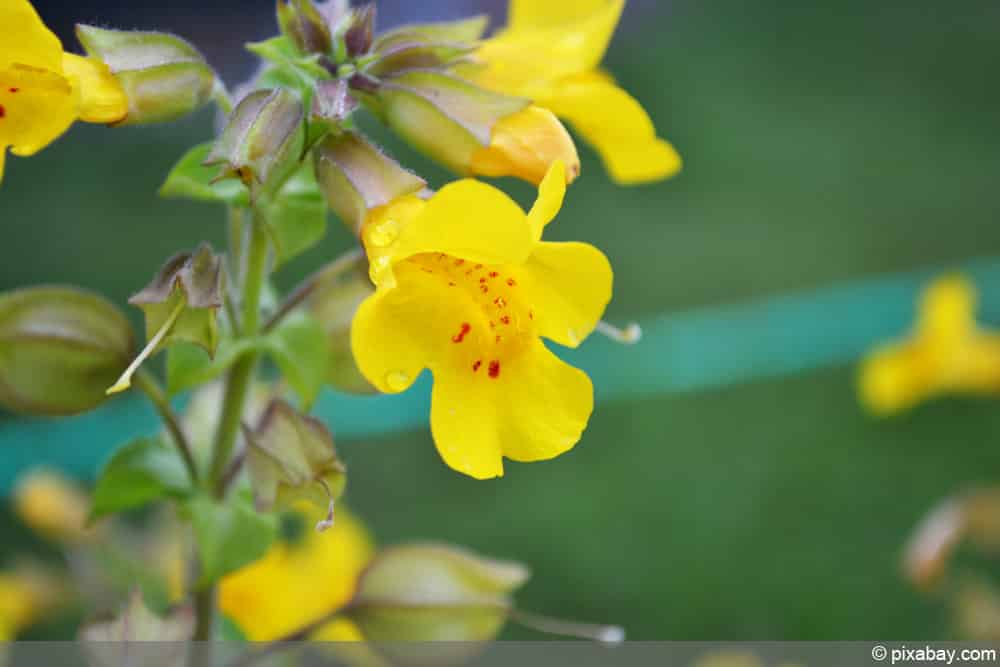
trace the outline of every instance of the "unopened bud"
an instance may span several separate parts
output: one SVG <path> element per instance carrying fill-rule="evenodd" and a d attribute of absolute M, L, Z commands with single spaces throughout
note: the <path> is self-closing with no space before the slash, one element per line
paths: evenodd
<path fill-rule="evenodd" d="M 256 506 L 259 511 L 270 511 L 277 507 L 289 507 L 299 500 L 306 500 L 328 508 L 325 525 L 332 525 L 333 503 L 342 493 L 346 482 L 346 469 L 337 457 L 331 433 L 320 421 L 300 413 L 284 401 L 274 400 L 253 430 L 244 425 L 244 435 L 248 444 L 247 459 Z"/>
<path fill-rule="evenodd" d="M 249 188 L 252 198 L 281 184 L 300 162 L 305 139 L 304 116 L 302 104 L 295 94 L 285 89 L 254 91 L 243 98 L 229 117 L 226 126 L 205 161 L 205 166 L 224 165 L 220 177 L 237 176 Z"/>
<path fill-rule="evenodd" d="M 133 353 L 133 338 L 129 322 L 116 307 L 99 296 L 76 288 L 60 287 L 39 287 L 13 291 L 0 296 L 0 404 L 11 410 L 30 414 L 69 415 L 92 409 L 105 400 L 104 390 L 126 367 Z"/>
<path fill-rule="evenodd" d="M 376 12 L 376 6 L 374 2 L 370 2 L 353 10 L 348 27 L 344 35 L 344 41 L 348 57 L 354 58 L 368 53 L 371 49 L 374 37 L 374 28 Z"/>
<path fill-rule="evenodd" d="M 314 152 L 317 179 L 330 207 L 346 225 L 358 234 L 370 211 L 391 202 L 396 198 L 421 191 L 426 185 L 425 181 L 401 166 L 360 135 L 353 132 L 329 135 Z"/>
<path fill-rule="evenodd" d="M 181 38 L 167 33 L 112 30 L 77 24 L 77 37 L 89 55 L 103 61 L 120 82 L 128 99 L 129 113 L 121 124 L 143 124 L 170 121 L 194 111 L 210 100 L 216 84 L 216 75 L 197 49 Z"/>
<path fill-rule="evenodd" d="M 492 640 L 499 633 L 512 608 L 510 594 L 525 583 L 531 574 L 526 567 L 517 563 L 491 560 L 454 547 L 432 544 L 413 544 L 388 548 L 377 556 L 359 580 L 356 595 L 349 608 L 349 615 L 358 625 L 366 640 L 374 642 L 425 641 L 441 640 L 475 642 Z"/>
<path fill-rule="evenodd" d="M 561 160 L 566 165 L 567 179 L 571 182 L 579 172 L 579 159 L 574 145 L 566 130 L 551 112 L 532 105 L 528 100 L 500 95 L 480 88 L 462 79 L 441 72 L 416 70 L 404 72 L 383 82 L 374 93 L 377 109 L 393 129 L 415 147 L 459 173 L 492 176 L 513 176 L 539 184 L 554 161 Z"/>
<path fill-rule="evenodd" d="M 294 42 L 298 49 L 305 54 L 328 54 L 332 48 L 332 41 L 330 27 L 327 20 L 311 0 L 277 0 L 277 19 L 282 33 Z"/>

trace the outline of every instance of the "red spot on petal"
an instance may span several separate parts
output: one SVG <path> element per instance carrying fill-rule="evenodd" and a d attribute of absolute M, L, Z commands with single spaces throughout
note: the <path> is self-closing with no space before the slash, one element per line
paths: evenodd
<path fill-rule="evenodd" d="M 529 310 L 528 316 L 530 317 L 528 318 L 533 320 L 534 317 L 533 310 Z"/>
<path fill-rule="evenodd" d="M 516 282 L 513 278 L 509 278 L 507 281 L 507 285 L 511 287 L 512 287 L 516 286 Z"/>
<path fill-rule="evenodd" d="M 479 280 L 480 283 L 484 283 L 488 280 L 484 277 L 481 277 Z"/>
<path fill-rule="evenodd" d="M 9 90 L 10 93 L 15 94 L 19 92 L 21 90 L 17 87 L 13 87 L 9 88 Z"/>
<path fill-rule="evenodd" d="M 464 264 L 466 260 L 462 259 L 456 259 L 455 262 L 455 266 L 460 266 Z"/>
<path fill-rule="evenodd" d="M 488 274 L 490 278 L 497 278 L 499 275 L 499 273 L 495 271 L 493 271 Z"/>
<path fill-rule="evenodd" d="M 480 285 L 480 288 L 483 293 L 487 293 L 489 290 L 488 286 L 486 285 Z"/>
<path fill-rule="evenodd" d="M 478 360 L 476 361 L 475 361 L 472 367 L 472 368 L 474 372 L 478 372 L 478 371 L 482 365 L 482 360 Z"/>
<path fill-rule="evenodd" d="M 476 264 L 474 268 L 476 269 L 474 270 L 478 270 L 482 268 L 483 268 L 483 264 Z"/>
<path fill-rule="evenodd" d="M 504 298 L 502 297 L 497 297 L 494 301 L 493 303 L 499 308 L 503 308 L 506 306 L 506 302 Z"/>
<path fill-rule="evenodd" d="M 460 331 L 451 338 L 454 343 L 462 343 L 465 337 L 471 330 L 471 325 L 468 323 L 462 322 Z"/>
<path fill-rule="evenodd" d="M 491 329 L 493 329 L 496 327 L 496 323 L 495 322 L 491 320 L 489 323 Z"/>
<path fill-rule="evenodd" d="M 511 320 L 510 316 L 506 315 L 505 315 L 499 319 L 504 325 L 509 325 L 511 321 Z"/>
<path fill-rule="evenodd" d="M 456 285 L 456 283 L 449 281 L 449 287 L 455 287 Z"/>
<path fill-rule="evenodd" d="M 488 370 L 488 374 L 490 378 L 495 379 L 499 377 L 500 371 L 500 362 L 496 360 L 490 362 Z"/>
<path fill-rule="evenodd" d="M 6 110 L 4 106 L 0 104 L 0 119 L 4 118 L 6 115 Z"/>
<path fill-rule="evenodd" d="M 502 340 L 502 338 L 500 335 L 496 335 L 495 340 L 495 341 L 498 345 Z"/>

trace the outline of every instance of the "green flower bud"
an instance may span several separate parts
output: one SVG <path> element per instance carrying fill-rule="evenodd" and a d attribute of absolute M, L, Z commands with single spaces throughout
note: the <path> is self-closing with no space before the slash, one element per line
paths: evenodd
<path fill-rule="evenodd" d="M 489 24 L 489 16 L 479 15 L 470 18 L 453 21 L 407 25 L 385 32 L 375 39 L 372 48 L 374 53 L 383 53 L 401 45 L 410 44 L 472 44 L 481 38 Z"/>
<path fill-rule="evenodd" d="M 443 641 L 475 642 L 492 640 L 499 633 L 513 608 L 510 594 L 524 584 L 530 576 L 529 570 L 521 564 L 487 559 L 464 550 L 438 544 L 413 544 L 388 548 L 377 556 L 359 580 L 356 594 L 348 608 L 348 614 L 358 625 L 367 641 L 378 642 Z"/>
<path fill-rule="evenodd" d="M 329 24 L 327 20 L 311 0 L 277 0 L 277 18 L 281 32 L 291 40 L 303 54 L 328 54 L 332 49 L 332 39 Z"/>
<path fill-rule="evenodd" d="M 224 129 L 204 162 L 205 166 L 224 165 L 219 178 L 234 176 L 240 178 L 249 189 L 253 199 L 263 192 L 272 191 L 282 184 L 300 162 L 305 140 L 304 114 L 302 104 L 295 94 L 285 89 L 253 91 L 240 101 L 230 116 Z"/>
<path fill-rule="evenodd" d="M 247 461 L 257 509 L 262 512 L 270 511 L 277 507 L 290 507 L 296 500 L 305 499 L 330 508 L 327 519 L 316 528 L 323 529 L 332 525 L 333 502 L 341 495 L 346 484 L 346 469 L 337 457 L 332 436 L 322 422 L 300 413 L 283 400 L 273 400 L 253 430 L 243 424 L 244 436 L 247 442 Z"/>
<path fill-rule="evenodd" d="M 94 408 L 105 399 L 104 389 L 125 369 L 133 353 L 134 340 L 128 321 L 116 307 L 98 295 L 72 287 L 39 287 L 19 290 L 0 295 L 0 405 L 17 412 L 50 415 L 71 415 Z"/>
<path fill-rule="evenodd" d="M 421 191 L 427 185 L 422 179 L 405 169 L 359 134 L 351 132 L 330 135 L 315 149 L 314 155 L 317 180 L 330 208 L 358 235 L 367 216 L 372 209 L 388 204 L 396 198 Z"/>
<path fill-rule="evenodd" d="M 329 365 L 325 381 L 334 388 L 351 393 L 372 393 L 376 391 L 358 369 L 351 350 L 350 336 L 351 324 L 359 305 L 374 292 L 374 288 L 368 276 L 368 262 L 363 252 L 355 252 L 341 258 L 321 269 L 301 287 L 310 293 L 304 304 L 308 311 L 322 326 L 327 335 L 329 350 Z"/>
<path fill-rule="evenodd" d="M 144 311 L 146 319 L 147 345 L 107 393 L 118 393 L 131 387 L 131 377 L 143 362 L 158 350 L 180 341 L 189 342 L 203 347 L 210 355 L 214 355 L 218 342 L 217 312 L 223 302 L 223 275 L 220 256 L 214 254 L 209 244 L 203 244 L 193 253 L 179 253 L 168 260 L 148 286 L 130 298 L 129 303 L 139 307 Z"/>
<path fill-rule="evenodd" d="M 342 80 L 326 80 L 318 83 L 315 87 L 310 117 L 314 121 L 321 121 L 332 124 L 338 124 L 348 118 L 358 105 L 357 100 L 351 95 L 347 82 Z"/>
<path fill-rule="evenodd" d="M 126 125 L 164 122 L 179 118 L 199 108 L 211 99 L 217 82 L 215 73 L 195 47 L 179 37 L 167 33 L 112 30 L 77 24 L 76 31 L 79 40 L 88 54 L 106 63 L 123 87 L 129 102 L 129 115 L 120 123 Z"/>

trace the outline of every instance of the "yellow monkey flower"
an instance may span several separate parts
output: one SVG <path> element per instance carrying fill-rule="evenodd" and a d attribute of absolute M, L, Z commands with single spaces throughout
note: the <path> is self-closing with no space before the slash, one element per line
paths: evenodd
<path fill-rule="evenodd" d="M 585 428 L 593 406 L 593 387 L 586 374 L 560 360 L 542 343 L 542 337 L 570 347 L 577 347 L 595 328 L 612 294 L 612 270 L 605 256 L 591 245 L 541 242 L 542 231 L 560 209 L 566 188 L 565 165 L 556 161 L 540 185 L 538 199 L 528 215 L 501 191 L 473 179 L 454 182 L 426 201 L 413 194 L 401 197 L 370 213 L 362 230 L 376 290 L 359 308 L 352 325 L 352 349 L 360 370 L 375 387 L 389 394 L 406 390 L 425 367 L 434 375 L 430 422 L 438 451 L 449 467 L 479 479 L 503 475 L 502 457 L 518 461 L 548 460 L 573 448 Z"/>
<path fill-rule="evenodd" d="M 681 159 L 673 147 L 657 136 L 653 123 L 641 105 L 599 68 L 625 4 L 625 0 L 575 0 L 571 2 L 544 2 L 540 0 L 510 0 L 508 28 L 483 43 L 476 55 L 482 66 L 460 66 L 459 71 L 477 84 L 497 92 L 529 98 L 569 122 L 600 154 L 612 178 L 621 185 L 637 184 L 669 178 L 681 168 Z"/>
<path fill-rule="evenodd" d="M 277 541 L 261 559 L 225 577 L 219 586 L 219 606 L 221 611 L 234 621 L 250 641 L 270 641 L 287 636 L 310 624 L 321 620 L 348 602 L 353 595 L 357 580 L 374 553 L 373 541 L 362 524 L 342 508 L 338 510 L 333 527 L 321 533 L 313 529 L 318 517 L 313 506 L 301 505 L 301 515 L 291 515 L 300 521 L 292 533 Z M 349 623 L 335 621 L 320 630 L 318 637 L 329 640 L 352 638 Z"/>
<path fill-rule="evenodd" d="M 860 379 L 861 401 L 875 414 L 889 414 L 902 411 L 930 398 L 947 393 L 1000 393 L 1000 334 L 980 329 L 975 320 L 977 296 L 974 286 L 961 276 L 948 276 L 935 281 L 922 295 L 917 326 L 909 339 L 887 345 L 873 352 L 863 364 Z"/>
<path fill-rule="evenodd" d="M 2 180 L 5 155 L 8 148 L 17 156 L 31 156 L 59 137 L 76 120 L 99 123 L 119 122 L 127 114 L 128 102 L 121 86 L 103 63 L 69 53 L 64 53 L 59 39 L 46 27 L 28 0 L 0 0 L 0 180 Z"/>

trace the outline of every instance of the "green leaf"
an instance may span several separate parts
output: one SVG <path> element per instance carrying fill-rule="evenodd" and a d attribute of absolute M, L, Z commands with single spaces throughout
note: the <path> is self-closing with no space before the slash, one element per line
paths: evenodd
<path fill-rule="evenodd" d="M 236 340 L 227 338 L 220 342 L 214 359 L 210 358 L 203 348 L 193 344 L 180 343 L 170 348 L 167 357 L 167 392 L 172 396 L 213 380 L 220 376 L 238 361 L 241 357 L 259 347 L 261 341 L 252 339 L 242 339 Z"/>
<path fill-rule="evenodd" d="M 190 492 L 188 474 L 177 452 L 158 438 L 144 438 L 133 441 L 115 452 L 100 471 L 94 492 L 90 516 L 91 521 L 107 515 L 144 506 L 163 499 L 183 497 Z"/>
<path fill-rule="evenodd" d="M 258 559 L 265 554 L 276 536 L 277 527 L 273 517 L 256 513 L 247 497 L 242 494 L 235 494 L 222 504 L 207 496 L 198 496 L 187 504 L 196 537 L 202 572 L 196 588 L 202 589 L 230 573 Z"/>
<path fill-rule="evenodd" d="M 316 181 L 311 164 L 306 164 L 287 182 L 276 199 L 268 208 L 267 220 L 276 249 L 278 263 L 283 264 L 318 243 L 325 236 L 327 221 L 327 210 L 326 203 Z"/>
<path fill-rule="evenodd" d="M 247 206 L 249 199 L 246 188 L 238 181 L 228 179 L 213 182 L 218 175 L 218 168 L 202 166 L 213 146 L 213 142 L 206 142 L 189 150 L 171 170 L 159 192 L 160 196 L 167 198 L 183 198 L 203 201 L 227 203 L 232 205 Z"/>
<path fill-rule="evenodd" d="M 315 400 L 323 384 L 328 366 L 328 349 L 326 335 L 322 327 L 316 319 L 303 313 L 299 313 L 290 317 L 266 337 L 264 345 L 292 388 L 300 397 L 307 412 Z"/>
<path fill-rule="evenodd" d="M 317 63 L 315 56 L 303 56 L 298 50 L 292 40 L 285 36 L 279 36 L 259 42 L 247 43 L 246 48 L 252 53 L 276 65 L 283 66 L 290 65 L 297 69 L 302 76 L 308 76 L 314 79 L 326 79 L 330 78 L 329 72 Z"/>

